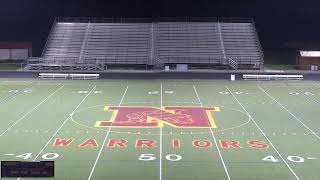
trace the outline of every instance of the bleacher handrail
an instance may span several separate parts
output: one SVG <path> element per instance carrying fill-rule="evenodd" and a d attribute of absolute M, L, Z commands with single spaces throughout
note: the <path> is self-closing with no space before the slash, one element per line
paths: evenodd
<path fill-rule="evenodd" d="M 46 50 L 49 39 L 55 26 L 57 21 L 56 22 L 57 18 L 55 18 L 53 23 L 50 29 L 49 35 L 47 37 L 45 45 L 41 53 L 41 57 L 43 57 L 44 53 Z"/>
<path fill-rule="evenodd" d="M 252 25 L 254 29 L 255 36 L 257 41 L 257 45 L 259 49 L 260 54 L 262 61 L 264 58 L 264 54 L 262 48 L 262 46 L 260 42 L 258 34 L 255 23 L 254 19 L 252 19 Z M 262 65 L 264 62 L 261 62 Z"/>
<path fill-rule="evenodd" d="M 117 17 L 113 18 L 95 17 L 58 17 L 55 19 L 59 22 L 80 22 L 89 23 L 87 22 L 96 23 L 140 23 L 161 22 L 216 22 L 220 21 L 221 22 L 248 23 L 252 23 L 253 19 L 248 17 L 167 17 L 147 18 L 135 18 Z"/>

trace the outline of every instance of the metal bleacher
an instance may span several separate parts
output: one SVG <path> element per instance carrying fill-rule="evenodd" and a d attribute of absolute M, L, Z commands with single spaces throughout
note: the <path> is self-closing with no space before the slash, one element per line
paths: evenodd
<path fill-rule="evenodd" d="M 220 23 L 222 35 L 225 51 L 226 56 L 237 61 L 239 65 L 240 64 L 253 65 L 261 63 L 261 57 L 263 57 L 259 41 L 256 35 L 255 29 L 252 23 Z"/>
<path fill-rule="evenodd" d="M 156 54 L 161 61 L 160 62 L 165 64 L 170 63 L 183 63 L 188 64 L 195 63 L 216 64 L 220 63 L 220 62 L 223 57 L 219 37 L 218 38 L 216 23 L 190 22 L 161 22 L 157 24 L 157 34 L 155 50 Z"/>
<path fill-rule="evenodd" d="M 185 19 L 166 20 L 160 19 L 145 20 L 125 19 L 120 19 L 58 18 L 54 23 L 48 38 L 41 57 L 30 59 L 27 68 L 33 70 L 59 70 L 63 69 L 74 70 L 104 70 L 109 66 L 115 65 L 128 66 L 144 65 L 146 66 L 162 66 L 168 64 L 197 64 L 224 65 L 236 69 L 240 67 L 253 68 L 263 64 L 263 55 L 262 51 L 253 20 L 249 19 L 233 21 L 226 21 L 218 19 L 199 20 Z"/>
<path fill-rule="evenodd" d="M 87 38 L 82 58 L 87 62 L 99 60 L 101 62 L 108 64 L 148 64 L 150 57 L 150 40 L 151 36 L 150 27 L 151 25 L 148 23 L 92 23 L 91 25 L 90 32 Z"/>
<path fill-rule="evenodd" d="M 53 29 L 48 38 L 45 50 L 42 55 L 43 58 L 48 60 L 48 63 L 54 64 L 67 65 L 71 65 L 75 63 L 78 58 L 81 51 L 82 45 L 84 40 L 84 36 L 86 33 L 87 23 L 67 23 L 63 22 L 61 23 L 56 23 Z"/>

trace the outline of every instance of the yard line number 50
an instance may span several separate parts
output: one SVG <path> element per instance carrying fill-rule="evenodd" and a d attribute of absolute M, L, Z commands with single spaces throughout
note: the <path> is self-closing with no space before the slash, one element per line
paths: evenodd
<path fill-rule="evenodd" d="M 141 154 L 138 159 L 138 160 L 143 161 L 153 161 L 157 159 L 156 155 L 154 154 Z M 174 162 L 179 161 L 182 159 L 182 156 L 175 154 L 169 154 L 165 156 L 165 158 L 166 160 Z"/>

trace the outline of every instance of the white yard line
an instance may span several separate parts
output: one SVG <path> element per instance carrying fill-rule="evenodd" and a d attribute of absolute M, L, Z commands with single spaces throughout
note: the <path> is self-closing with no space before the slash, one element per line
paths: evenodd
<path fill-rule="evenodd" d="M 104 147 L 105 147 L 105 144 L 110 132 L 111 128 L 112 127 L 109 127 L 107 132 L 106 133 L 103 143 L 104 144 L 102 144 L 96 159 L 91 171 L 89 176 L 88 179 L 89 180 L 91 179 L 97 164 L 99 160 Z M 120 102 L 119 101 L 118 107 L 120 107 L 123 101 L 128 89 L 128 86 L 127 86 L 124 93 L 123 94 L 123 95 Z"/>
<path fill-rule="evenodd" d="M 299 122 L 308 130 L 317 138 L 320 140 L 320 136 L 305 124 L 295 115 L 288 109 L 278 101 L 261 87 L 259 85 L 258 88 L 262 91 L 270 98 L 279 105 L 286 111 L 295 119 Z"/>
<path fill-rule="evenodd" d="M 228 87 L 227 85 L 226 88 L 233 97 L 242 108 L 247 114 L 251 119 L 252 121 L 259 130 L 261 133 L 266 139 L 273 148 L 278 155 L 286 165 L 290 171 L 295 177 L 297 180 L 301 180 L 300 179 L 293 170 L 287 162 L 280 153 L 277 149 L 273 144 L 269 138 L 268 138 L 264 132 L 256 122 L 254 118 L 253 118 L 242 104 L 232 92 Z"/>
<path fill-rule="evenodd" d="M 163 139 L 162 141 L 163 137 L 162 138 L 163 131 L 161 130 L 163 130 L 161 126 L 160 128 L 160 140 L 159 144 L 160 148 L 159 146 L 160 150 L 159 155 L 160 156 L 159 159 L 159 179 L 162 180 L 162 147 Z M 161 86 L 160 101 L 160 106 L 162 110 L 163 105 L 163 86 L 161 81 Z M 161 112 L 161 121 L 162 119 L 162 111 Z"/>
<path fill-rule="evenodd" d="M 11 99 L 15 99 L 19 94 L 21 92 L 25 90 L 30 87 L 34 86 L 34 84 L 32 84 L 32 82 L 28 84 L 23 84 L 20 86 L 24 86 L 24 87 L 17 89 L 16 88 L 14 89 L 18 91 L 15 91 L 9 92 L 9 94 L 3 97 L 1 97 L 0 102 L 0 104 L 4 104 L 2 103 L 7 101 L 5 100 L 8 100 L 9 97 L 9 101 L 12 96 L 13 98 Z M 10 86 L 9 84 L 8 86 Z"/>
<path fill-rule="evenodd" d="M 288 87 L 291 88 L 296 89 L 298 93 L 302 94 L 304 96 L 310 101 L 311 101 L 316 104 L 320 105 L 319 101 L 316 99 L 318 98 L 314 99 L 310 97 L 310 96 L 305 93 L 307 92 L 304 92 L 298 89 L 297 86 L 291 86 L 288 82 L 286 85 L 287 89 Z M 314 87 L 313 85 L 312 87 Z"/>
<path fill-rule="evenodd" d="M 0 134 L 0 138 L 2 136 L 15 126 L 17 124 L 30 114 L 34 111 L 41 105 L 45 102 L 51 97 L 63 88 L 65 86 L 62 86 L 55 91 L 49 95 L 37 105 L 26 113 L 16 121 L 9 127 L 3 132 Z"/>
<path fill-rule="evenodd" d="M 77 106 L 69 115 L 61 125 L 55 132 L 47 142 L 45 145 L 40 151 L 37 155 L 33 160 L 33 161 L 37 161 L 36 160 L 41 154 L 49 144 L 62 128 L 68 121 L 70 118 L 77 110 L 80 106 L 87 98 L 92 92 L 95 88 L 97 86 L 94 86 L 91 90 L 82 100 Z M 16 180 L 20 180 L 20 176 L 19 178 Z"/>
<path fill-rule="evenodd" d="M 212 130 L 212 128 L 209 128 L 213 139 L 216 147 L 217 147 L 217 150 L 220 157 L 220 159 L 224 168 L 225 172 L 227 176 L 228 180 L 231 180 L 231 178 L 229 174 L 228 170 L 226 166 L 222 155 L 219 147 L 215 136 Z M 201 106 L 202 108 L 203 106 L 203 104 L 201 100 L 197 91 L 196 87 L 193 85 L 194 90 L 196 94 L 198 100 Z"/>
<path fill-rule="evenodd" d="M 76 112 L 81 105 L 93 91 L 94 90 L 96 86 L 94 86 L 91 90 L 82 100 L 72 112 L 65 120 L 52 136 L 48 141 L 46 144 L 37 155 L 34 159 L 33 161 L 35 161 L 40 155 L 49 144 L 52 140 L 58 133 L 61 129 L 75 112 Z"/>

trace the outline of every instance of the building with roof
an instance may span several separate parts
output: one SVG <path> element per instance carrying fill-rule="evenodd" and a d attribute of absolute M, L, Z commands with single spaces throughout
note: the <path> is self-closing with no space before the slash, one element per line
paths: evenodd
<path fill-rule="evenodd" d="M 0 61 L 9 61 L 26 60 L 32 56 L 32 43 L 30 42 L 0 42 Z"/>
<path fill-rule="evenodd" d="M 305 69 L 314 70 L 318 70 L 320 65 L 320 51 L 312 51 L 300 50 L 297 54 L 296 63 L 299 67 L 299 69 Z"/>

